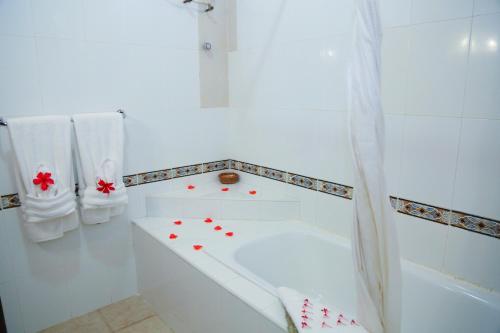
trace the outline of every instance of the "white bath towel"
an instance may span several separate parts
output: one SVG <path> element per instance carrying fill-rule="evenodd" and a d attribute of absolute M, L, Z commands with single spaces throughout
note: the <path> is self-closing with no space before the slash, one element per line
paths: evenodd
<path fill-rule="evenodd" d="M 102 223 L 110 220 L 111 217 L 122 213 L 128 201 L 126 190 L 123 181 L 123 160 L 124 138 L 123 117 L 118 113 L 91 113 L 74 115 L 73 119 L 77 141 L 77 163 L 79 178 L 79 191 L 81 207 L 82 222 L 88 224 Z"/>
<path fill-rule="evenodd" d="M 27 236 L 36 243 L 62 237 L 65 232 L 78 227 L 78 220 L 74 190 L 74 181 L 71 148 L 71 125 L 70 118 L 66 116 L 46 116 L 44 117 L 16 118 L 10 119 L 8 127 L 15 156 L 15 163 L 16 177 L 21 205 L 22 214 L 25 221 L 24 225 Z"/>
<path fill-rule="evenodd" d="M 355 319 L 348 314 L 338 309 L 326 304 L 321 303 L 318 299 L 314 299 L 295 290 L 284 287 L 280 287 L 277 289 L 280 299 L 298 332 L 306 332 L 313 333 L 326 332 L 349 333 L 368 333 L 364 328 L 357 323 Z"/>
<path fill-rule="evenodd" d="M 382 33 L 377 0 L 357 0 L 354 49 L 350 71 L 350 126 L 351 140 L 355 170 L 354 215 L 352 238 L 357 295 L 357 318 L 372 333 L 400 333 L 401 292 L 400 261 L 396 231 L 386 187 L 383 162 L 384 156 L 384 121 L 381 103 L 380 85 Z"/>

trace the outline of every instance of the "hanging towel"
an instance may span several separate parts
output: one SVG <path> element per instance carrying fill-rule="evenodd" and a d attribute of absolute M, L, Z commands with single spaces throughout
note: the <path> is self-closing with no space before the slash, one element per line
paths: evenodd
<path fill-rule="evenodd" d="M 71 125 L 70 118 L 66 116 L 46 116 L 42 117 L 18 118 L 9 119 L 9 132 L 15 156 L 15 171 L 25 230 L 28 238 L 36 242 L 46 241 L 62 237 L 65 232 L 78 227 L 78 218 L 74 190 L 74 180 L 71 147 Z"/>
<path fill-rule="evenodd" d="M 278 295 L 282 303 L 286 310 L 288 320 L 292 319 L 293 325 L 289 325 L 288 333 L 300 333 L 304 332 L 313 333 L 327 332 L 336 333 L 368 333 L 364 328 L 357 323 L 357 321 L 348 314 L 338 309 L 322 303 L 318 300 L 307 296 L 295 290 L 285 287 L 277 288 Z"/>
<path fill-rule="evenodd" d="M 400 260 L 397 237 L 388 195 L 386 189 L 383 161 L 384 155 L 384 121 L 381 103 L 380 84 L 382 33 L 377 0 L 357 0 L 354 46 L 349 80 L 350 106 L 350 133 L 355 171 L 354 214 L 352 238 L 357 296 L 357 316 L 365 328 L 372 333 L 400 333 L 401 311 L 401 276 Z"/>
<path fill-rule="evenodd" d="M 123 117 L 118 113 L 75 114 L 73 118 L 77 143 L 77 163 L 82 222 L 88 224 L 94 224 L 109 221 L 111 217 L 122 213 L 128 201 L 126 190 L 123 181 L 123 154 L 124 138 Z"/>

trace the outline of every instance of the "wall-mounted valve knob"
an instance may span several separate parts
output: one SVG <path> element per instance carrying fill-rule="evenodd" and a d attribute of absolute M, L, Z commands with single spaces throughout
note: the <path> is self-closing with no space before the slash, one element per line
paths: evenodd
<path fill-rule="evenodd" d="M 212 44 L 209 42 L 205 42 L 202 44 L 202 48 L 207 51 L 208 51 L 212 49 Z"/>

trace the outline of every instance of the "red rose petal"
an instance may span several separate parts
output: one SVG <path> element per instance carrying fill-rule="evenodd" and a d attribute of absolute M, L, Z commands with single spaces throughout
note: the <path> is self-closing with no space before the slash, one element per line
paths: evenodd
<path fill-rule="evenodd" d="M 255 195 L 257 192 L 254 190 L 250 190 L 252 191 L 249 191 L 250 196 L 251 195 Z"/>
<path fill-rule="evenodd" d="M 222 188 L 221 191 L 225 192 L 229 191 L 229 188 Z"/>
<path fill-rule="evenodd" d="M 210 218 L 207 218 L 203 221 L 206 223 L 211 223 L 214 221 Z"/>
<path fill-rule="evenodd" d="M 194 185 L 188 185 L 187 188 L 188 190 L 192 190 L 196 188 L 195 187 Z"/>
<path fill-rule="evenodd" d="M 198 251 L 202 249 L 204 247 L 201 245 L 193 245 L 194 250 Z"/>
<path fill-rule="evenodd" d="M 169 236 L 170 239 L 176 239 L 178 236 L 175 234 L 171 233 Z"/>
<path fill-rule="evenodd" d="M 228 237 L 231 237 L 235 234 L 232 232 L 227 232 L 224 234 Z"/>
<path fill-rule="evenodd" d="M 214 227 L 214 230 L 218 231 L 222 230 L 222 227 L 218 225 L 219 226 Z"/>
<path fill-rule="evenodd" d="M 182 221 L 181 220 L 177 220 L 173 222 L 175 225 L 181 225 L 182 223 Z"/>

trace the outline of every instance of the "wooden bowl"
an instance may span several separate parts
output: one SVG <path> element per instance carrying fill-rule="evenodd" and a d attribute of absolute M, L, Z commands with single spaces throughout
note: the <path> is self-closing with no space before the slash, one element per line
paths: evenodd
<path fill-rule="evenodd" d="M 218 175 L 219 179 L 222 184 L 234 184 L 238 182 L 239 180 L 239 176 L 237 173 L 233 172 L 225 172 Z"/>

